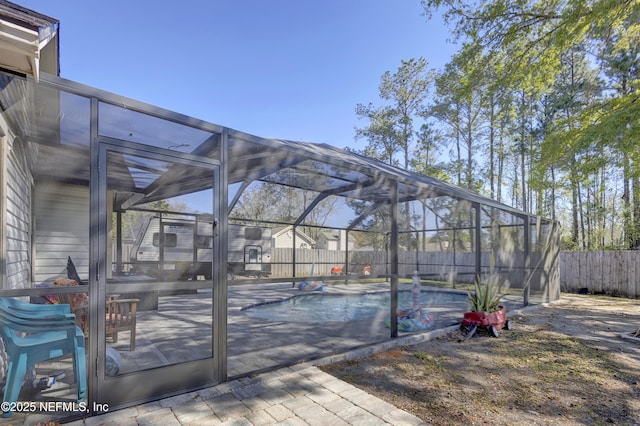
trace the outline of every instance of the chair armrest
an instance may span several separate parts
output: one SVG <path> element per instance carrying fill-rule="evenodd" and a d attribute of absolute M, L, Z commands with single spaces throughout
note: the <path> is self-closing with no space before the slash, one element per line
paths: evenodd
<path fill-rule="evenodd" d="M 50 305 L 32 305 L 32 306 L 36 307 L 32 310 L 37 312 L 38 306 L 43 306 L 42 311 L 45 312 L 61 313 L 66 314 L 70 313 L 70 305 L 66 304 L 54 304 Z"/>
<path fill-rule="evenodd" d="M 5 298 L 0 302 L 0 306 L 4 307 L 11 311 L 27 313 L 31 315 L 39 316 L 55 314 L 66 314 L 70 313 L 70 306 L 67 304 L 33 304 L 10 298 Z"/>
<path fill-rule="evenodd" d="M 137 304 L 139 301 L 139 299 L 135 298 L 133 299 L 117 299 L 109 300 L 108 303 L 115 303 L 119 304 L 126 303 Z"/>
<path fill-rule="evenodd" d="M 17 315 L 13 312 L 9 312 L 4 309 L 0 309 L 0 322 L 12 329 L 19 331 L 27 332 L 31 333 L 51 331 L 75 329 L 75 315 L 71 314 L 29 317 Z"/>

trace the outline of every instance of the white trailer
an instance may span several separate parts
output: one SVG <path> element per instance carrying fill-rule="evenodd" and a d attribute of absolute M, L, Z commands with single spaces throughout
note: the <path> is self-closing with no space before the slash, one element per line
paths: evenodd
<path fill-rule="evenodd" d="M 221 233 L 215 220 L 168 217 L 163 216 L 148 217 L 141 227 L 130 254 L 130 262 L 134 274 L 175 279 L 196 279 L 200 276 L 211 280 L 213 270 L 212 259 L 213 238 Z M 234 275 L 263 277 L 271 275 L 271 232 L 270 228 L 230 224 L 227 229 L 228 245 L 228 271 L 231 279 Z"/>

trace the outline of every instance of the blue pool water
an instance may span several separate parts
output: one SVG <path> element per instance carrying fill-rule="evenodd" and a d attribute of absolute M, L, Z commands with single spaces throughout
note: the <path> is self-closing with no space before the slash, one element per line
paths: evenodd
<path fill-rule="evenodd" d="M 354 295 L 308 294 L 298 295 L 281 301 L 273 302 L 246 307 L 241 310 L 251 317 L 270 321 L 314 323 L 329 322 L 346 322 L 371 318 L 380 313 L 388 313 L 390 304 L 390 292 L 385 292 Z M 422 290 L 421 295 L 421 307 L 426 309 L 437 304 L 467 301 L 467 295 L 462 293 L 439 292 Z M 398 308 L 403 309 L 410 308 L 412 304 L 411 291 L 398 291 Z"/>

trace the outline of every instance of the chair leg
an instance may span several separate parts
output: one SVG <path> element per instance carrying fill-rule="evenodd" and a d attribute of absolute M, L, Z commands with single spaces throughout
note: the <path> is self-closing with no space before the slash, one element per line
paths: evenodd
<path fill-rule="evenodd" d="M 16 402 L 19 396 L 20 389 L 21 389 L 23 380 L 25 376 L 27 368 L 27 355 L 23 353 L 16 357 L 16 360 L 9 360 L 7 372 L 7 378 L 5 386 L 4 398 L 3 402 Z M 6 411 L 2 413 L 2 417 L 8 418 L 12 416 L 12 411 Z"/>
<path fill-rule="evenodd" d="M 73 361 L 75 378 L 77 385 L 77 392 L 78 402 L 81 402 L 85 398 L 87 389 L 86 364 L 86 360 L 84 340 L 84 334 L 81 330 L 77 330 L 76 337 L 75 359 Z"/>
<path fill-rule="evenodd" d="M 84 348 L 78 348 L 75 355 L 76 359 L 75 358 L 74 363 L 78 372 L 75 377 L 77 384 L 77 401 L 80 402 L 85 398 L 87 389 L 86 365 L 86 361 Z"/>
<path fill-rule="evenodd" d="M 130 332 L 130 350 L 131 352 L 135 351 L 136 338 L 135 329 L 132 329 Z"/>
<path fill-rule="evenodd" d="M 131 352 L 135 351 L 136 337 L 136 319 L 135 314 L 132 319 L 130 333 L 130 350 Z"/>

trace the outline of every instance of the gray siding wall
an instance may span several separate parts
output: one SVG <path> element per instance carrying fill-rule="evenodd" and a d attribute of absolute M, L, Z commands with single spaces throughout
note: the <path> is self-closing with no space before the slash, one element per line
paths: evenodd
<path fill-rule="evenodd" d="M 34 201 L 35 207 L 35 231 L 34 252 L 35 256 L 34 279 L 35 283 L 50 283 L 58 277 L 66 277 L 67 256 L 71 257 L 81 278 L 86 279 L 88 275 L 89 255 L 89 191 L 87 187 L 54 183 L 36 184 Z"/>
<path fill-rule="evenodd" d="M 12 289 L 27 288 L 31 286 L 30 272 L 31 226 L 31 192 L 33 180 L 28 169 L 22 144 L 14 143 L 7 155 L 6 192 L 6 216 L 7 220 L 6 229 L 6 276 L 7 280 L 5 288 Z"/>

